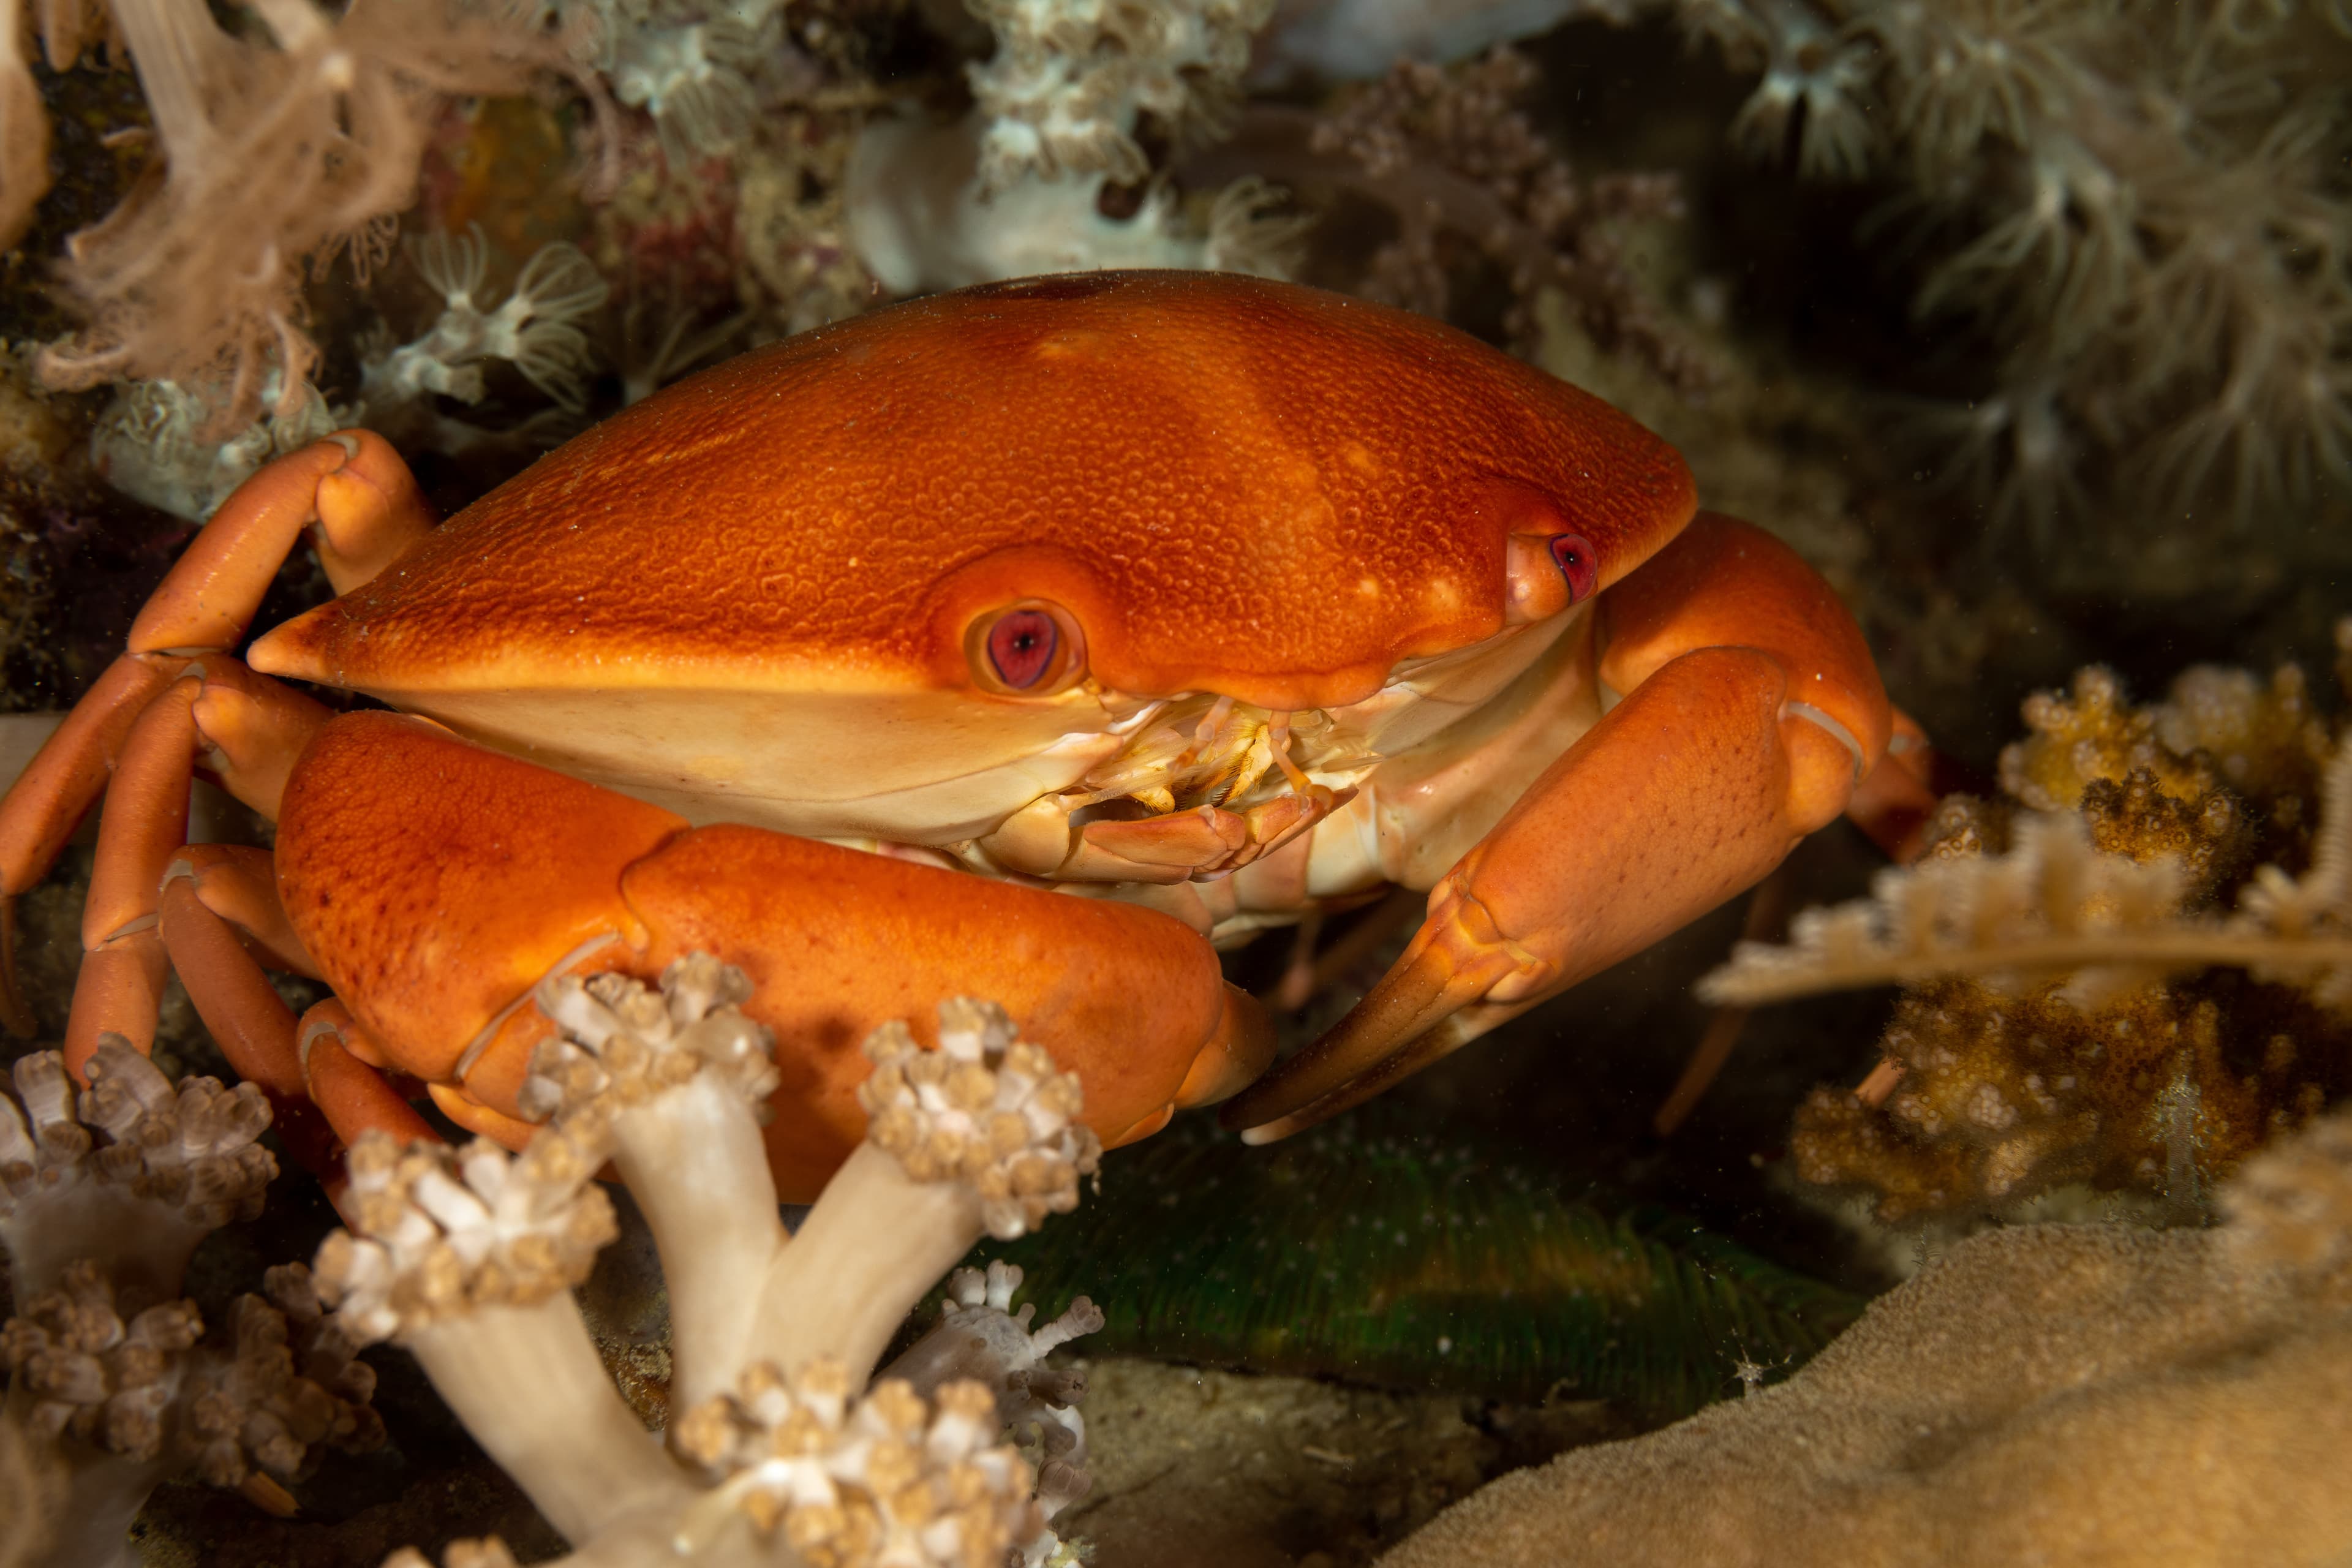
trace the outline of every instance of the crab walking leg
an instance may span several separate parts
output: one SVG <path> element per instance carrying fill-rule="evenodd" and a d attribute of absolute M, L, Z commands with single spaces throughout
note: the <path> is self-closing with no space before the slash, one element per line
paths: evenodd
<path fill-rule="evenodd" d="M 184 661 L 127 654 L 119 657 L 44 743 L 0 801 L 0 1023 L 19 1037 L 31 1037 L 38 1026 L 22 999 L 15 967 L 14 910 L 16 900 L 38 883 L 106 787 L 125 739 L 148 702 L 179 673 Z"/>
<path fill-rule="evenodd" d="M 440 1141 L 440 1136 L 394 1085 L 394 1079 L 360 1053 L 367 1047 L 361 1031 L 341 1002 L 331 997 L 305 1012 L 297 1028 L 297 1045 L 305 1087 L 313 1102 L 346 1145 L 371 1131 L 383 1131 L 406 1142 Z"/>
<path fill-rule="evenodd" d="M 164 939 L 159 929 L 161 889 L 175 857 L 184 856 L 189 793 L 200 749 L 243 799 L 269 815 L 277 809 L 290 759 L 329 716 L 321 706 L 220 656 L 207 656 L 140 711 L 116 762 L 83 919 L 84 956 L 64 1046 L 68 1065 L 79 1074 L 102 1032 L 121 1033 L 143 1050 L 152 1046 L 156 1007 L 168 971 Z M 266 1083 L 282 1115 L 299 1104 L 299 1073 L 292 1069 L 289 1015 L 281 1029 L 257 1017 L 255 1027 L 289 1036 L 281 1061 L 239 1061 L 239 1070 Z M 256 971 L 231 1011 L 221 1015 L 235 1035 L 247 1001 L 285 1011 Z M 221 724 L 226 747 L 205 726 L 208 718 Z M 227 945 L 247 970 L 253 965 L 231 940 Z M 223 952 L 215 942 L 199 945 L 207 955 Z M 200 975 L 191 980 L 192 991 L 206 984 Z"/>
<path fill-rule="evenodd" d="M 296 1042 L 296 1018 L 225 920 L 204 905 L 187 877 L 169 879 L 160 895 L 158 933 L 171 966 L 180 976 L 208 1032 L 240 1078 L 260 1089 L 270 1103 L 278 1132 L 297 1163 L 315 1175 L 328 1177 L 335 1173 L 339 1142 L 307 1087 Z"/>
<path fill-rule="evenodd" d="M 315 524 L 321 559 L 339 595 L 363 584 L 430 531 L 434 521 L 404 465 L 382 438 L 362 429 L 338 433 L 265 466 L 231 494 L 184 552 L 136 617 L 128 644 L 132 653 L 228 651 L 238 644 L 269 584 L 305 531 Z"/>
<path fill-rule="evenodd" d="M 316 524 L 320 556 L 339 594 L 366 582 L 430 530 L 434 520 L 405 466 L 379 436 L 352 430 L 266 465 L 224 502 L 141 610 L 125 651 L 81 700 L 0 801 L 0 1022 L 21 1036 L 34 1027 L 15 981 L 13 900 L 38 882 L 110 782 L 140 714 L 181 674 L 190 655 L 224 654 L 239 641 L 268 585 L 307 527 Z M 273 721 L 307 700 L 278 686 L 283 700 L 264 700 L 256 712 L 232 711 L 237 693 L 213 699 L 222 711 L 200 716 L 215 738 L 226 783 L 243 797 L 233 773 L 240 764 L 275 766 L 279 788 L 293 752 L 262 744 Z M 152 955 L 102 960 L 91 980 L 93 1007 L 102 995 L 134 1011 Z M 78 1061 L 86 1060 L 94 1036 L 84 1030 Z"/>
<path fill-rule="evenodd" d="M 1395 966 L 1336 1027 L 1231 1103 L 1224 1119 L 1260 1143 L 1305 1129 L 1429 1064 L 1519 1012 L 1643 948 L 1765 876 L 1801 837 L 1834 819 L 1886 744 L 1887 705 L 1858 630 L 1832 591 L 1791 552 L 1748 524 L 1706 515 L 1604 603 L 1602 680 L 1628 695 L 1551 767 L 1431 892 L 1425 923 Z"/>
<path fill-rule="evenodd" d="M 158 1004 L 168 969 L 158 925 L 158 889 L 165 864 L 184 841 L 195 732 L 192 711 L 202 682 L 183 679 L 148 704 L 124 741 L 110 792 L 117 805 L 103 818 L 82 921 L 83 952 L 64 1045 L 68 1066 L 79 1078 L 104 1033 L 121 1034 L 142 1052 L 152 1048 Z"/>
<path fill-rule="evenodd" d="M 316 978 L 318 971 L 291 926 L 277 891 L 271 852 L 253 846 L 213 843 L 184 846 L 171 860 L 164 870 L 164 883 L 184 879 L 203 906 L 232 924 L 270 968 Z"/>
<path fill-rule="evenodd" d="M 192 711 L 203 744 L 202 765 L 235 797 L 273 823 L 279 815 L 286 783 L 303 749 L 333 715 L 327 707 L 280 681 L 252 670 L 240 660 L 223 653 L 198 658 L 190 672 L 202 678 L 203 687 Z"/>

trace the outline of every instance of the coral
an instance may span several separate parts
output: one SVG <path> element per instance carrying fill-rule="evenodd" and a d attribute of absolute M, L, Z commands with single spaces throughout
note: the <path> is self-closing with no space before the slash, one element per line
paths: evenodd
<path fill-rule="evenodd" d="M 211 404 L 204 395 L 170 380 L 130 382 L 119 388 L 91 433 L 92 467 L 113 489 L 139 501 L 190 521 L 202 521 L 263 464 L 331 433 L 344 423 L 312 387 L 306 386 L 290 410 L 268 412 L 246 428 L 218 438 Z M 275 407 L 274 378 L 263 389 Z"/>
<path fill-rule="evenodd" d="M 1043 1562 L 1057 1544 L 1044 1518 L 1085 1489 L 1083 1424 L 1069 1409 L 1084 1384 L 1037 1364 L 1044 1352 L 1099 1320 L 1081 1310 L 1035 1332 L 1008 1312 L 1014 1277 L 957 1287 L 958 1307 L 877 1378 L 873 1368 L 910 1306 L 983 1232 L 1011 1237 L 1076 1201 L 1076 1183 L 1097 1160 L 1093 1135 L 1074 1123 L 1080 1091 L 992 1005 L 960 999 L 940 1006 L 938 1050 L 917 1048 L 902 1026 L 868 1040 L 870 1132 L 791 1236 L 779 1221 L 758 1115 L 777 1081 L 771 1037 L 739 1011 L 751 988 L 743 973 L 697 953 L 670 965 L 657 992 L 621 974 L 544 982 L 537 1000 L 562 1032 L 536 1053 L 522 1109 L 549 1121 L 518 1157 L 482 1141 L 460 1150 L 368 1133 L 351 1151 L 350 1231 L 331 1236 L 318 1258 L 319 1288 L 354 1339 L 394 1338 L 411 1352 L 467 1428 L 590 1563 L 648 1555 L 709 1563 L 762 1562 L 776 1541 L 805 1563 L 847 1568 Z M 647 1219 L 662 1260 L 672 1319 L 671 1426 L 666 1444 L 646 1433 L 606 1378 L 571 1290 L 614 1233 L 610 1204 L 590 1178 L 608 1158 Z M 494 1542 L 453 1546 L 446 1563 L 497 1563 L 505 1550 Z M 1007 1423 L 1037 1434 L 1043 1476 L 1003 1435 Z"/>
<path fill-rule="evenodd" d="M 79 338 L 44 351 L 42 373 L 54 385 L 81 387 L 128 378 L 177 382 L 205 400 L 214 437 L 251 424 L 274 375 L 273 412 L 283 419 L 297 411 L 319 362 L 299 294 L 303 270 L 346 250 L 362 279 L 388 246 L 394 217 L 414 199 L 418 163 L 437 109 L 452 96 L 520 91 L 562 59 L 529 11 L 456 0 L 364 0 L 333 16 L 302 0 L 273 0 L 260 8 L 269 43 L 234 36 L 191 0 L 116 0 L 110 14 L 138 70 L 154 121 L 156 173 L 101 224 L 74 236 L 64 277 L 89 322 Z"/>
<path fill-rule="evenodd" d="M 1498 47 L 1477 60 L 1448 68 L 1406 59 L 1380 80 L 1342 92 L 1327 112 L 1258 102 L 1243 113 L 1233 143 L 1197 163 L 1205 168 L 1251 170 L 1297 193 L 1317 211 L 1365 201 L 1392 216 L 1395 232 L 1360 268 L 1350 261 L 1339 284 L 1371 298 L 1446 320 L 1465 282 L 1484 266 L 1500 273 L 1513 300 L 1503 326 L 1525 353 L 1538 340 L 1538 300 L 1553 290 L 1597 344 L 1643 360 L 1685 395 L 1711 384 L 1713 370 L 1656 304 L 1627 258 L 1626 237 L 1641 226 L 1680 221 L 1683 212 L 1676 182 L 1667 174 L 1623 174 L 1580 179 L 1519 107 L 1537 89 L 1537 68 L 1517 51 Z"/>
<path fill-rule="evenodd" d="M 14 1067 L 15 1099 L 0 1096 L 0 1226 L 18 1313 L 0 1328 L 0 1360 L 12 1374 L 0 1417 L 0 1444 L 58 1476 L 45 1509 L 46 1546 L 26 1549 L 31 1563 L 80 1565 L 132 1561 L 125 1533 L 148 1492 L 164 1479 L 188 1472 L 279 1512 L 292 1508 L 281 1483 L 299 1478 L 324 1445 L 362 1452 L 383 1442 L 383 1427 L 369 1405 L 374 1373 L 352 1358 L 356 1342 L 325 1321 L 308 1271 L 297 1265 L 268 1271 L 264 1292 L 236 1300 L 226 1335 L 208 1340 L 194 1302 L 174 1299 L 196 1243 L 231 1219 L 254 1217 L 276 1163 L 255 1141 L 271 1119 L 268 1103 L 251 1084 L 229 1091 L 209 1078 L 173 1084 L 120 1037 L 106 1036 L 89 1067 L 90 1087 L 79 1092 L 54 1051 L 22 1057 Z"/>
<path fill-rule="evenodd" d="M 436 233 L 415 247 L 416 268 L 445 302 L 442 313 L 427 334 L 363 366 L 362 411 L 384 416 L 392 405 L 413 403 L 426 392 L 478 403 L 484 391 L 479 363 L 491 359 L 509 361 L 534 385 L 562 406 L 576 408 L 585 400 L 582 378 L 590 360 L 586 338 L 575 323 L 602 307 L 610 290 L 578 248 L 562 243 L 543 247 L 527 261 L 506 300 L 488 313 L 474 301 L 484 287 L 488 258 L 486 244 L 478 229 L 460 239 Z"/>
<path fill-rule="evenodd" d="M 48 121 L 25 47 L 30 31 L 16 0 L 0 12 L 0 255 L 14 249 L 30 226 L 36 206 L 50 185 Z"/>
<path fill-rule="evenodd" d="M 894 293 L 948 288 L 1038 272 L 1121 267 L 1193 267 L 1283 276 L 1297 224 L 1280 216 L 1261 181 L 1238 180 L 1218 194 L 1197 221 L 1162 175 L 1165 156 L 1222 132 L 1230 119 L 1252 32 L 1272 14 L 1272 0 L 1185 0 L 1181 4 L 1134 6 L 1098 0 L 971 0 L 997 35 L 994 57 L 968 69 L 976 107 L 964 120 L 939 127 L 908 117 L 878 120 L 862 133 L 848 165 L 847 233 L 867 269 Z"/>
<path fill-rule="evenodd" d="M 2106 671 L 2084 671 L 2070 700 L 2044 694 L 2025 704 L 2031 736 L 2002 755 L 2007 805 L 1949 799 L 1932 822 L 1923 861 L 1879 875 L 1873 900 L 1800 915 L 1786 948 L 1747 943 L 1703 985 L 1710 997 L 1744 1005 L 1840 986 L 1900 982 L 1908 987 L 1880 1045 L 1885 1065 L 1861 1092 L 1817 1089 L 1799 1113 L 1790 1154 L 1804 1181 L 1874 1191 L 1881 1218 L 2000 1205 L 2067 1181 L 2166 1193 L 2183 1215 L 2248 1156 L 2352 1089 L 2352 742 L 2331 741 L 2295 671 L 2263 683 L 2242 672 L 2202 668 L 2182 675 L 2165 703 L 2133 709 Z"/>
<path fill-rule="evenodd" d="M 1480 249 L 1505 270 L 1517 305 L 1507 326 L 1523 345 L 1537 335 L 1530 305 L 1541 289 L 1558 289 L 1601 347 L 1633 352 L 1686 391 L 1704 385 L 1706 373 L 1688 344 L 1676 336 L 1633 275 L 1622 253 L 1622 230 L 1630 223 L 1679 220 L 1683 212 L 1677 184 L 1669 174 L 1611 174 L 1579 183 L 1567 163 L 1514 105 L 1535 89 L 1536 67 L 1515 50 L 1501 47 L 1452 70 L 1411 60 L 1397 63 L 1381 81 L 1357 90 L 1315 126 L 1309 146 L 1317 154 L 1345 156 L 1362 171 L 1361 187 L 1393 207 L 1402 232 L 1373 253 L 1362 291 L 1370 297 L 1445 320 L 1452 290 L 1444 239 L 1452 235 Z"/>
<path fill-rule="evenodd" d="M 120 389 L 92 434 L 92 461 L 117 490 L 190 521 L 201 521 L 266 462 L 340 429 L 361 426 L 376 430 L 405 449 L 457 456 L 501 441 L 544 447 L 574 432 L 593 352 L 578 322 L 601 310 L 609 290 L 583 253 L 566 242 L 545 246 L 527 261 L 507 300 L 488 310 L 476 302 L 488 273 L 488 247 L 478 229 L 460 237 L 432 234 L 412 247 L 416 269 L 443 301 L 443 309 L 425 332 L 397 347 L 383 340 L 362 357 L 359 396 L 350 405 L 334 406 L 306 383 L 290 412 L 273 412 L 224 440 L 212 437 L 212 406 L 203 395 L 170 381 L 131 382 Z M 485 365 L 504 361 L 558 405 L 509 431 L 491 431 L 441 412 L 436 398 L 478 405 L 486 397 Z M 275 371 L 264 391 L 277 405 Z"/>
<path fill-rule="evenodd" d="M 1193 0 L 1156 7 L 1123 7 L 1099 0 L 968 0 L 971 10 L 996 31 L 996 53 L 967 72 L 982 117 L 979 174 L 985 192 L 1002 192 L 1024 177 L 1098 174 L 1113 185 L 1138 185 L 1150 175 L 1150 163 L 1137 138 L 1147 132 L 1179 147 L 1222 131 L 1238 95 L 1238 79 L 1247 62 L 1250 36 L 1272 16 L 1272 0 Z"/>
<path fill-rule="evenodd" d="M 2021 1563 L 2316 1564 L 2337 1561 L 2352 1533 L 2352 1497 L 2340 1485 L 2340 1455 L 2352 1436 L 2352 1303 L 2341 1265 L 2347 1121 L 2341 1112 L 2250 1168 L 2222 1198 L 2231 1220 L 2217 1232 L 2042 1225 L 1996 1231 L 1960 1243 L 1870 1308 L 1853 1328 L 1787 1383 L 1715 1407 L 1664 1433 L 1585 1449 L 1494 1483 L 1383 1558 L 1384 1568 L 1510 1568 L 1637 1562 L 1771 1564 Z"/>
<path fill-rule="evenodd" d="M 1600 15 L 1622 24 L 1632 19 L 1633 5 L 1603 5 L 1587 0 L 1286 0 L 1261 43 L 1258 76 L 1276 78 L 1300 71 L 1338 81 L 1380 78 L 1403 58 L 1446 65 L 1475 57 L 1496 46 L 1547 31 L 1571 15 Z"/>
<path fill-rule="evenodd" d="M 2001 525 L 2031 524 L 2046 546 L 2070 542 L 2050 525 L 2116 489 L 2134 504 L 2113 510 L 2148 529 L 2223 514 L 2256 525 L 2352 478 L 2352 259 L 2343 244 L 2347 194 L 2339 173 L 2348 110 L 2339 87 L 2352 60 L 2352 14 L 2340 5 L 2172 5 L 2158 0 L 1499 0 L 1451 5 L 1422 0 L 1326 0 L 1286 6 L 1268 54 L 1346 77 L 1372 75 L 1403 53 L 1423 60 L 1459 58 L 1470 41 L 1528 36 L 1570 17 L 1621 26 L 1664 15 L 1757 83 L 1728 131 L 1748 155 L 1824 181 L 1874 180 L 1900 194 L 1864 234 L 1871 249 L 1914 269 L 1916 311 L 1948 341 L 1959 331 L 1989 370 L 1972 396 L 1936 403 L 1915 421 L 1943 480 L 1973 489 Z"/>
<path fill-rule="evenodd" d="M 2081 502 L 2085 458 L 2101 453 L 2171 514 L 2209 497 L 2242 520 L 2352 474 L 2352 278 L 2341 243 L 2345 196 L 2334 167 L 2345 125 L 2340 83 L 2352 23 L 2340 7 L 2091 5 L 2048 0 L 1833 5 L 1683 0 L 1685 24 L 1765 75 L 1738 127 L 1755 148 L 1776 152 L 1793 142 L 1801 169 L 1845 178 L 1883 164 L 1906 180 L 1932 255 L 1916 302 L 1922 314 L 1961 312 L 1999 343 L 1999 386 L 1946 421 L 1951 467 L 1988 488 L 2001 516 L 2044 520 Z"/>

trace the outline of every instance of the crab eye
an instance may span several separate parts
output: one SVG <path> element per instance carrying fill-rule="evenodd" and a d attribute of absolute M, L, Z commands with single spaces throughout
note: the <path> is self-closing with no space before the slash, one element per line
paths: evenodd
<path fill-rule="evenodd" d="M 1577 534 L 1560 534 L 1550 538 L 1548 547 L 1550 555 L 1568 584 L 1570 605 L 1580 602 L 1592 593 L 1597 584 L 1599 568 L 1595 552 L 1588 541 Z"/>
<path fill-rule="evenodd" d="M 988 656 L 998 676 L 1010 688 L 1024 690 L 1036 686 L 1053 666 L 1059 638 L 1053 617 L 1038 609 L 1017 609 L 1004 615 L 990 630 L 987 640 Z"/>
<path fill-rule="evenodd" d="M 982 686 L 1006 694 L 1045 695 L 1066 688 L 1083 671 L 1084 640 L 1076 620 L 1058 606 L 1043 601 L 1030 601 L 1009 606 L 974 623 L 967 636 L 967 653 L 974 675 Z"/>

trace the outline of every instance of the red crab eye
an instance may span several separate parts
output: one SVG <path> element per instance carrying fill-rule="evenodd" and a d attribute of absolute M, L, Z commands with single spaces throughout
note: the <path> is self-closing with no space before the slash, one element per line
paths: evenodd
<path fill-rule="evenodd" d="M 1008 606 L 973 623 L 966 636 L 967 655 L 974 676 L 981 686 L 1009 695 L 1045 695 L 1066 689 L 1083 674 L 1084 637 L 1073 616 L 1049 602 L 1033 600 Z"/>
<path fill-rule="evenodd" d="M 1051 616 L 1039 609 L 1014 609 L 999 619 L 990 630 L 987 640 L 988 655 L 998 677 L 1010 688 L 1024 691 L 1037 685 L 1054 665 L 1059 639 L 1058 629 Z"/>
<path fill-rule="evenodd" d="M 1570 604 L 1581 602 L 1593 592 L 1597 584 L 1599 569 L 1596 555 L 1590 542 L 1579 534 L 1561 534 L 1551 537 L 1548 550 L 1568 584 Z"/>

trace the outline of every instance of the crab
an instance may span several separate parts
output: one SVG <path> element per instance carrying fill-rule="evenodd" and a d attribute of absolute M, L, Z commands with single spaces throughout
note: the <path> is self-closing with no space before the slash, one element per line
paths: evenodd
<path fill-rule="evenodd" d="M 1437 322 L 1306 287 L 1205 273 L 1058 276 L 971 289 L 878 310 L 740 357 L 627 409 L 437 527 L 399 458 L 367 431 L 348 431 L 273 462 L 228 499 L 146 605 L 121 655 L 0 804 L 0 896 L 21 895 L 105 795 L 67 1052 L 79 1066 L 106 1033 L 152 1042 L 159 988 L 175 969 L 232 1062 L 278 1100 L 291 1140 L 322 1163 L 365 1126 L 416 1132 L 419 1088 L 460 1126 L 520 1143 L 526 1065 L 552 1026 L 530 1000 L 546 977 L 620 969 L 644 978 L 699 950 L 747 972 L 782 1067 L 769 1142 L 783 1195 L 812 1195 L 861 1134 L 859 1040 L 960 993 L 996 998 L 1085 1085 L 1087 1120 L 1113 1146 L 1207 1101 L 1260 1142 L 1339 1112 L 1752 886 L 1880 770 L 1894 720 L 1862 635 L 1826 583 L 1764 531 L 1696 510 L 1692 475 L 1672 447 L 1602 402 Z M 1277 1067 L 1265 1011 L 1221 976 L 1217 948 L 1398 886 L 1428 891 L 1425 918 L 1397 963 L 1336 1026 Z M 184 843 L 191 773 L 210 776 L 277 826 L 273 850 Z M 238 647 L 265 588 L 307 533 L 339 596 Z M 321 977 L 335 995 L 297 1021 L 268 984 L 264 964 Z M 360 692 L 384 706 L 335 714 L 289 681 Z"/>

